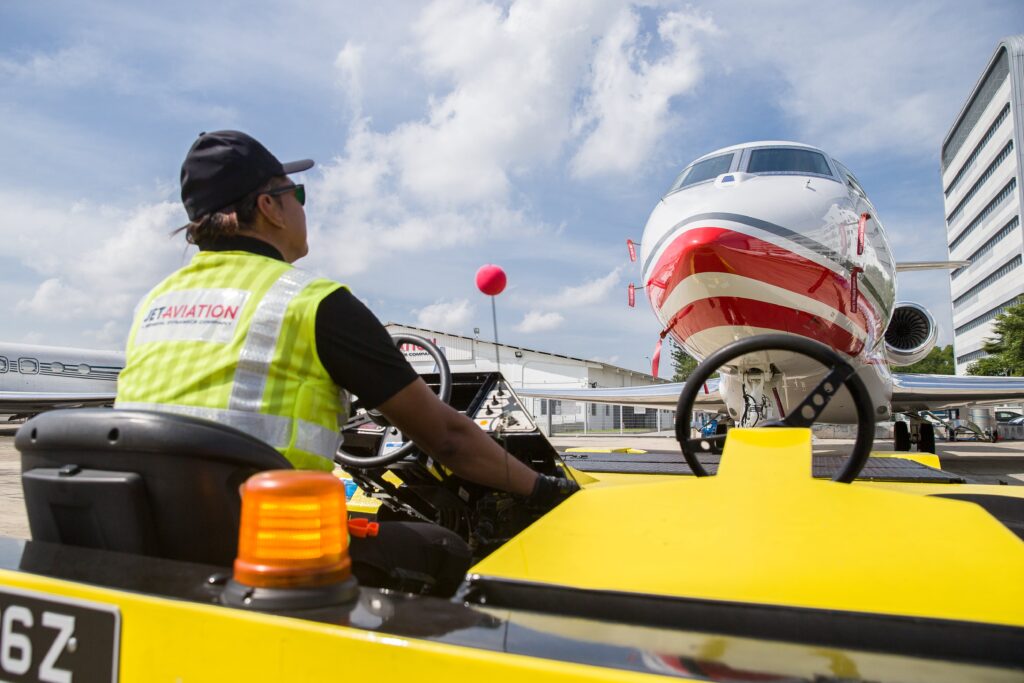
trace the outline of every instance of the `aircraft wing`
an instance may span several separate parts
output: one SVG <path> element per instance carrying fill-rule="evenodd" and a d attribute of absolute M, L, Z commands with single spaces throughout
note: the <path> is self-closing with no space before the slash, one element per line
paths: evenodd
<path fill-rule="evenodd" d="M 528 388 L 516 389 L 516 393 L 521 396 L 559 400 L 615 404 L 662 409 L 671 409 L 675 407 L 683 386 L 682 382 L 627 387 L 562 389 L 554 388 Z M 719 379 L 715 378 L 706 382 L 705 389 L 698 396 L 696 405 L 702 408 L 711 408 L 723 406 L 718 390 Z"/>
<path fill-rule="evenodd" d="M 116 396 L 115 392 L 97 392 L 93 393 L 81 392 L 49 392 L 43 393 L 12 391 L 0 391 L 0 413 L 7 414 L 34 413 L 59 408 L 112 405 Z"/>
<path fill-rule="evenodd" d="M 1007 402 L 1024 400 L 1024 377 L 953 376 L 946 375 L 899 374 L 893 373 L 892 407 L 895 412 L 906 411 L 937 410 L 973 404 L 999 404 Z"/>

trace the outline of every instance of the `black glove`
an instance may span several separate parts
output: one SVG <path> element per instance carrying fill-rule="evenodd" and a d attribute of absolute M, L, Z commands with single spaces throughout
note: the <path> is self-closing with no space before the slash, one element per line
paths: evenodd
<path fill-rule="evenodd" d="M 549 509 L 554 507 L 562 501 L 580 489 L 579 485 L 575 481 L 566 478 L 542 474 L 538 474 L 536 482 L 531 493 L 527 499 L 527 503 L 532 507 L 543 509 Z"/>

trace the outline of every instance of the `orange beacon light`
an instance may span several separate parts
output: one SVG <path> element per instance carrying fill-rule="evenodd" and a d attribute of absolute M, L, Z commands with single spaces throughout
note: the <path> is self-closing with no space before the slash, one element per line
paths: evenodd
<path fill-rule="evenodd" d="M 328 472 L 289 470 L 278 470 L 257 474 L 247 480 L 242 489 L 242 504 L 238 551 L 234 566 L 234 577 L 222 594 L 226 603 L 235 606 L 274 610 L 304 609 L 346 602 L 354 598 L 357 592 L 356 581 L 352 578 L 344 484 Z"/>

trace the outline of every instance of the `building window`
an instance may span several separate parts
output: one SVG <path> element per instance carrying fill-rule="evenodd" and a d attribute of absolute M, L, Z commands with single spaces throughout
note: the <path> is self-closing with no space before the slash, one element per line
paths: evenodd
<path fill-rule="evenodd" d="M 590 413 L 593 417 L 597 415 L 597 404 L 595 403 L 591 403 L 590 406 Z"/>
<path fill-rule="evenodd" d="M 988 355 L 984 350 L 977 350 L 957 357 L 957 363 L 960 364 L 972 362 Z"/>
<path fill-rule="evenodd" d="M 985 76 L 975 96 L 970 102 L 942 150 L 942 170 L 945 171 L 960 149 L 1009 73 L 1008 53 L 1005 47 L 1000 49 L 1000 53 L 990 70 Z"/>
<path fill-rule="evenodd" d="M 968 226 L 950 243 L 949 247 L 950 253 L 954 250 L 992 213 L 997 209 L 1002 202 L 1009 198 L 1016 187 L 1016 178 L 1012 178 L 1002 190 L 988 203 Z"/>
<path fill-rule="evenodd" d="M 943 193 L 948 197 L 971 168 L 977 160 L 983 148 L 991 139 L 999 127 L 1008 117 L 1010 106 L 1007 102 L 1002 110 L 970 155 L 960 170 Z"/>
<path fill-rule="evenodd" d="M 1018 295 L 1013 298 L 960 326 L 955 329 L 955 334 L 958 335 L 976 328 L 988 322 L 1007 310 L 1014 306 L 1024 302 L 1024 295 Z"/>
<path fill-rule="evenodd" d="M 992 250 L 994 246 L 1012 232 L 1019 224 L 1019 216 L 1016 216 L 1005 225 L 991 238 L 977 250 L 969 256 L 966 260 L 970 261 L 972 265 L 958 268 L 951 275 L 951 280 L 954 280 L 976 264 L 978 257 L 985 255 Z"/>
<path fill-rule="evenodd" d="M 547 399 L 540 399 L 540 415 L 547 415 Z"/>
<path fill-rule="evenodd" d="M 955 208 L 946 219 L 947 225 L 952 224 L 953 221 L 961 215 L 966 204 L 975 196 L 982 186 L 992 175 L 1001 163 L 1010 156 L 1010 154 L 1013 149 L 1013 141 L 1011 140 L 1004 147 L 968 191 Z"/>
<path fill-rule="evenodd" d="M 953 304 L 954 310 L 962 305 L 974 303 L 973 298 L 978 293 L 1014 270 L 1021 265 L 1022 259 L 1022 255 L 1017 255 L 998 269 L 986 277 L 977 284 L 955 299 Z"/>

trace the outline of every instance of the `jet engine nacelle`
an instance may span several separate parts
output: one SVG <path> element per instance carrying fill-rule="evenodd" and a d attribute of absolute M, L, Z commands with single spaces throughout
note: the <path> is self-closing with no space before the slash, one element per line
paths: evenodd
<path fill-rule="evenodd" d="M 933 318 L 923 306 L 910 302 L 897 302 L 885 333 L 885 344 L 886 356 L 891 365 L 898 366 L 909 365 L 924 359 L 935 345 L 937 338 L 937 329 Z"/>

